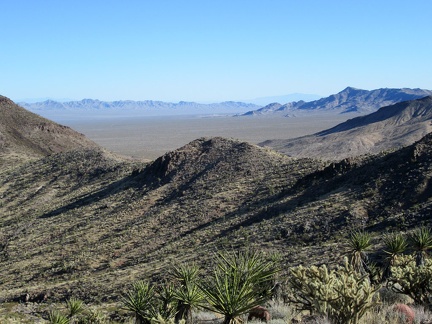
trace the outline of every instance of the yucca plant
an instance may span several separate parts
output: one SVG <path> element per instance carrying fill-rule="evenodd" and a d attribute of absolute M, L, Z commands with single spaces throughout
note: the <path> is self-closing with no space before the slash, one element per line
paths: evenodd
<path fill-rule="evenodd" d="M 132 289 L 122 298 L 123 303 L 126 309 L 133 312 L 135 315 L 135 319 L 137 324 L 150 324 L 151 318 L 157 316 L 157 312 L 154 305 L 155 301 L 155 291 L 154 286 L 147 282 L 143 281 L 138 281 L 132 285 Z"/>
<path fill-rule="evenodd" d="M 187 283 L 175 290 L 174 295 L 177 300 L 178 300 L 177 313 L 175 318 L 177 323 L 178 322 L 183 319 L 188 323 L 192 323 L 192 308 L 199 307 L 202 303 L 204 299 L 204 295 L 199 286 L 193 283 Z"/>
<path fill-rule="evenodd" d="M 425 227 L 422 227 L 417 229 L 408 235 L 408 240 L 409 244 L 413 249 L 415 254 L 416 260 L 416 266 L 422 266 L 425 264 L 425 260 L 428 250 L 432 249 L 432 234 L 429 228 Z"/>
<path fill-rule="evenodd" d="M 64 315 L 57 311 L 50 311 L 48 315 L 48 320 L 50 324 L 69 324 L 70 322 L 68 318 Z"/>
<path fill-rule="evenodd" d="M 361 274 L 365 274 L 370 273 L 368 266 L 368 258 L 367 253 L 370 249 L 372 245 L 371 240 L 371 236 L 369 233 L 362 231 L 353 231 L 350 235 L 348 243 L 349 243 L 349 250 L 348 254 L 349 258 L 349 262 L 355 271 Z"/>
<path fill-rule="evenodd" d="M 72 318 L 74 316 L 83 312 L 85 307 L 84 302 L 78 299 L 74 298 L 70 298 L 66 303 L 66 307 L 67 307 L 69 313 L 67 316 L 68 318 Z"/>
<path fill-rule="evenodd" d="M 220 314 L 224 315 L 224 324 L 228 324 L 238 322 L 241 315 L 248 312 L 252 308 L 265 302 L 271 297 L 272 285 L 273 277 L 278 270 L 274 262 L 268 261 L 263 254 L 255 251 L 245 251 L 247 252 L 227 253 L 219 253 L 216 258 L 217 264 L 212 277 L 200 285 L 208 303 L 205 308 Z"/>
<path fill-rule="evenodd" d="M 382 280 L 385 280 L 392 276 L 391 269 L 398 257 L 404 253 L 407 248 L 408 244 L 406 238 L 402 234 L 398 233 L 391 233 L 393 234 L 388 234 L 384 236 L 384 252 L 386 255 L 384 266 L 383 274 L 382 276 Z"/>
<path fill-rule="evenodd" d="M 177 283 L 177 287 L 173 290 L 173 295 L 177 302 L 177 311 L 175 321 L 178 322 L 183 319 L 188 323 L 192 323 L 192 308 L 201 306 L 204 299 L 203 293 L 199 287 L 198 284 L 200 270 L 198 266 L 194 264 L 189 265 L 181 265 L 177 267 L 174 267 L 170 274 Z"/>
<path fill-rule="evenodd" d="M 177 310 L 178 301 L 175 297 L 174 293 L 175 289 L 174 284 L 166 282 L 159 286 L 157 297 L 157 301 L 154 302 L 157 304 L 157 314 L 154 314 L 152 318 L 152 323 L 156 319 L 158 320 L 163 319 L 167 322 L 174 321 Z"/>

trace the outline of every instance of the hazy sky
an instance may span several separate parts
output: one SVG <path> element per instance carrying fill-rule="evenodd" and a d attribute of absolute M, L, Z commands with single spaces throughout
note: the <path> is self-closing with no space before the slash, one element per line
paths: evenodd
<path fill-rule="evenodd" d="M 308 93 L 326 96 L 340 91 L 347 86 L 365 89 L 404 87 L 432 89 L 432 0 L 340 0 L 243 0 L 153 0 L 91 1 L 73 0 L 2 0 L 0 4 L 0 94 L 15 100 L 29 98 L 54 98 L 116 100 L 212 101 L 239 100 L 295 93 Z"/>

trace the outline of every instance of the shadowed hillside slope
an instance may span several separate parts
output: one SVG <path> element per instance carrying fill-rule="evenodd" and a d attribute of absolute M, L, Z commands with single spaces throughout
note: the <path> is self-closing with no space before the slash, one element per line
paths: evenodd
<path fill-rule="evenodd" d="M 29 159 L 39 158 L 53 153 L 81 148 L 97 148 L 96 144 L 85 138 L 85 136 L 75 131 L 68 127 L 60 125 L 21 108 L 6 97 L 0 96 L 0 166 L 11 166 Z"/>
<path fill-rule="evenodd" d="M 376 112 L 368 115 L 351 119 L 328 130 L 311 135 L 293 139 L 267 140 L 259 145 L 271 147 L 290 156 L 301 157 L 319 158 L 331 160 L 337 160 L 369 153 L 375 154 L 387 150 L 400 148 L 413 143 L 432 131 L 432 96 L 416 100 L 403 102 L 394 105 L 381 108 Z"/>
<path fill-rule="evenodd" d="M 148 165 L 117 162 L 94 150 L 81 150 L 59 153 L 20 166 L 13 170 L 0 170 L 0 248 L 0 299 L 12 299 L 25 293 L 51 292 L 50 298 L 61 299 L 74 296 L 88 300 L 117 299 L 134 280 L 148 278 L 158 279 L 173 264 L 185 261 L 195 261 L 205 267 L 215 250 L 251 247 L 279 253 L 286 267 L 302 263 L 319 263 L 339 260 L 344 251 L 344 238 L 351 229 L 365 228 L 380 237 L 384 230 L 408 229 L 423 223 L 430 224 L 432 185 L 432 136 L 428 135 L 417 143 L 390 154 L 351 159 L 328 164 L 308 159 L 295 159 L 258 146 L 221 138 L 201 138 L 165 155 Z"/>

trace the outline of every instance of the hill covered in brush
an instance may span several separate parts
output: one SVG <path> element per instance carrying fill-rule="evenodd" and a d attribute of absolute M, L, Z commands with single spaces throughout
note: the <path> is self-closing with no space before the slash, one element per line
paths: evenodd
<path fill-rule="evenodd" d="M 83 135 L 66 126 L 60 125 L 49 120 L 41 117 L 17 105 L 12 101 L 4 96 L 0 96 L 0 164 L 3 168 L 15 165 L 27 160 L 36 159 L 54 153 L 81 148 L 97 148 L 97 145 L 88 139 Z"/>
<path fill-rule="evenodd" d="M 338 262 L 344 251 L 343 238 L 351 229 L 364 228 L 378 236 L 388 230 L 405 230 L 428 222 L 431 210 L 432 136 L 428 135 L 417 143 L 389 154 L 344 160 L 336 163 L 325 163 L 309 159 L 291 158 L 268 149 L 225 138 L 201 138 L 163 156 L 148 165 L 114 160 L 93 149 L 79 150 L 59 153 L 1 172 L 0 193 L 2 198 L 0 232 L 2 245 L 0 266 L 1 282 L 0 299 L 11 299 L 26 292 L 49 292 L 52 299 L 61 299 L 72 295 L 86 300 L 115 299 L 122 294 L 129 283 L 142 278 L 160 278 L 172 265 L 191 260 L 205 267 L 216 250 L 253 248 L 279 253 L 286 267 L 303 263 Z"/>

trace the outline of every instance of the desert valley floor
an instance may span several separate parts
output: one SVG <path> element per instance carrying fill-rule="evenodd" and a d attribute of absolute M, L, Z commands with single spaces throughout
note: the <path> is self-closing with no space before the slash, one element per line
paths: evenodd
<path fill-rule="evenodd" d="M 256 117 L 244 116 L 240 117 L 224 116 L 216 117 L 194 116 L 150 117 L 96 118 L 98 117 L 84 118 L 75 117 L 68 119 L 52 116 L 53 120 L 69 126 L 85 135 L 103 147 L 115 153 L 132 157 L 152 160 L 168 152 L 176 149 L 198 138 L 218 136 L 237 139 L 254 144 L 262 142 L 269 139 L 292 138 L 310 134 L 332 127 L 350 118 L 356 117 L 360 114 L 328 114 L 318 115 L 312 114 L 308 116 L 294 117 Z"/>

